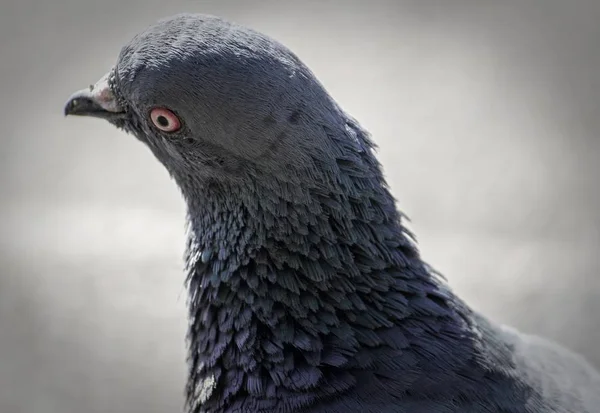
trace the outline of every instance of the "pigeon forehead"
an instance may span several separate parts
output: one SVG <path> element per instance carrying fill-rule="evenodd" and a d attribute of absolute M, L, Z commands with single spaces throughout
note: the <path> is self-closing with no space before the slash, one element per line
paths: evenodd
<path fill-rule="evenodd" d="M 297 73 L 305 73 L 307 77 L 311 77 L 308 70 L 294 53 L 280 43 L 261 33 L 214 16 L 198 14 L 181 14 L 160 21 L 137 35 L 121 50 L 115 69 L 115 94 L 127 97 L 137 104 L 169 103 L 164 98 L 181 101 L 183 96 L 190 98 L 188 104 L 193 105 L 198 97 L 230 100 L 236 102 L 252 100 L 248 96 L 271 96 L 280 95 Z M 222 96 L 227 91 L 228 97 Z"/>
<path fill-rule="evenodd" d="M 199 14 L 180 14 L 159 21 L 134 37 L 128 44 L 123 47 L 119 56 L 118 65 L 124 68 L 133 69 L 137 66 L 151 67 L 165 66 L 169 61 L 178 60 L 206 55 L 227 55 L 238 56 L 251 53 L 254 57 L 290 54 L 287 49 L 275 41 L 255 31 L 214 16 Z"/>
<path fill-rule="evenodd" d="M 223 35 L 233 29 L 231 24 L 219 18 L 210 16 L 185 14 L 174 16 L 170 18 L 161 20 L 136 35 L 124 48 L 124 52 L 138 52 L 148 50 L 154 50 L 158 52 L 164 51 L 170 49 L 176 49 L 186 45 L 206 43 L 208 39 Z M 157 46 L 160 50 L 155 50 Z"/>

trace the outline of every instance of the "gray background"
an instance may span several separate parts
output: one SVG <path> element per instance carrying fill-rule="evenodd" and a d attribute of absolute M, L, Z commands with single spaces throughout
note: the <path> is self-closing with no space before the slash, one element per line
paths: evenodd
<path fill-rule="evenodd" d="M 114 62 L 122 44 L 142 28 L 161 17 L 185 10 L 221 15 L 266 32 L 288 45 L 309 65 L 343 107 L 362 122 L 380 146 L 380 157 L 401 208 L 411 217 L 425 259 L 445 274 L 451 284 L 471 305 L 496 320 L 555 339 L 600 365 L 599 190 L 600 128 L 600 2 L 591 0 L 530 0 L 296 1 L 169 1 L 5 0 L 0 3 L 0 120 L 3 127 L 0 163 L 0 413 L 180 412 L 185 374 L 185 297 L 182 270 L 184 205 L 174 184 L 144 146 L 99 120 L 62 118 L 62 105 L 71 92 L 96 81 Z"/>

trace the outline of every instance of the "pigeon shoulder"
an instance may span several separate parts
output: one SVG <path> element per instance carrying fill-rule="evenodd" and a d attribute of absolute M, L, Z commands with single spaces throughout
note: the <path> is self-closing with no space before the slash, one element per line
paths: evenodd
<path fill-rule="evenodd" d="M 506 343 L 510 343 L 513 349 L 514 364 L 520 377 L 539 394 L 543 400 L 553 406 L 553 412 L 576 413 L 600 413 L 600 373 L 586 360 L 581 356 L 555 343 L 540 337 L 523 333 L 513 328 L 506 326 L 499 326 L 498 332 Z"/>

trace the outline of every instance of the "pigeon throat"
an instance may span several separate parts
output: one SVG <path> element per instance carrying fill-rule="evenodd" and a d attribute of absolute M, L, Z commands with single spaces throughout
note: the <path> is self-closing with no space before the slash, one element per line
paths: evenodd
<path fill-rule="evenodd" d="M 226 412 L 243 406 L 251 411 L 291 411 L 351 390 L 359 379 L 360 371 L 386 361 L 410 370 L 421 362 L 421 358 L 452 357 L 450 347 L 459 348 L 465 321 L 451 305 L 450 294 L 421 260 L 414 244 L 403 227 L 392 197 L 385 185 L 378 165 L 369 150 L 339 162 L 334 174 L 327 172 L 318 179 L 306 179 L 306 185 L 294 185 L 277 178 L 241 184 L 207 184 L 197 190 L 203 196 L 188 200 L 189 214 L 189 238 L 186 257 L 188 277 L 190 322 L 188 338 L 190 371 L 187 393 L 191 412 Z M 428 351 L 407 351 L 434 334 L 443 335 L 437 355 Z"/>

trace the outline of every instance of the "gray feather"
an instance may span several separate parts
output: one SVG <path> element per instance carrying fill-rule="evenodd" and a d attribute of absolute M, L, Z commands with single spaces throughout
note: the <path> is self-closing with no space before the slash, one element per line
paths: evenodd
<path fill-rule="evenodd" d="M 555 345 L 493 324 L 473 311 L 450 291 L 442 279 L 422 260 L 385 181 L 368 133 L 331 98 L 311 71 L 286 47 L 262 34 L 212 16 L 180 15 L 161 21 L 138 35 L 123 48 L 111 77 L 114 92 L 128 115 L 110 120 L 145 143 L 176 181 L 188 206 L 187 282 L 189 289 L 189 374 L 187 402 L 189 412 L 430 413 L 548 413 L 600 413 L 600 376 L 583 359 Z M 147 114 L 155 106 L 167 107 L 180 117 L 182 130 L 164 134 L 152 125 Z"/>

